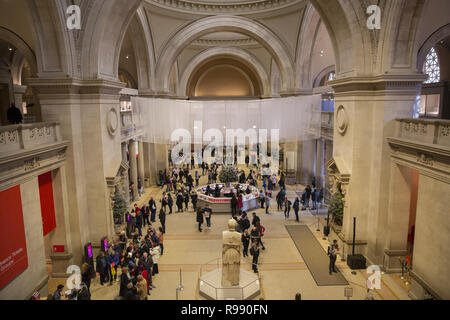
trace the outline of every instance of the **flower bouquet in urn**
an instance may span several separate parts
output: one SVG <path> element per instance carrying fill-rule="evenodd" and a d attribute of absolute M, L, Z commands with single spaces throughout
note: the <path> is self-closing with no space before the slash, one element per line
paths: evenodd
<path fill-rule="evenodd" d="M 234 167 L 230 166 L 224 166 L 220 172 L 219 175 L 219 181 L 228 185 L 229 185 L 233 182 L 237 182 L 238 180 L 238 173 L 236 169 Z"/>

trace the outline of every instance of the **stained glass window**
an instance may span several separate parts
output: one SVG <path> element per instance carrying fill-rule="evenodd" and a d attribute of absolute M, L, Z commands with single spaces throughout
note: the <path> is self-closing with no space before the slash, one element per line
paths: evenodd
<path fill-rule="evenodd" d="M 431 49 L 426 58 L 426 60 L 424 66 L 424 73 L 428 75 L 428 79 L 423 83 L 427 84 L 440 82 L 440 70 L 439 61 L 435 48 L 431 48 Z"/>

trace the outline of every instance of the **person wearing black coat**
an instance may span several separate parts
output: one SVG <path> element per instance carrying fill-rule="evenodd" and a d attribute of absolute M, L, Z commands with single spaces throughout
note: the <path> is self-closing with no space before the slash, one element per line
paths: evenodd
<path fill-rule="evenodd" d="M 192 201 L 194 211 L 198 210 L 197 209 L 197 206 L 198 196 L 196 192 L 192 192 L 191 195 L 191 203 Z"/>
<path fill-rule="evenodd" d="M 132 285 L 134 284 L 130 283 L 127 285 L 127 289 L 126 292 L 124 296 L 124 300 L 128 300 L 132 301 L 135 300 L 139 300 L 139 295 L 138 297 L 137 289 Z"/>
<path fill-rule="evenodd" d="M 141 210 L 142 215 L 143 213 L 143 225 L 145 228 L 146 224 L 150 225 L 150 219 L 149 221 L 150 214 L 150 210 L 149 206 L 145 206 L 145 204 Z"/>
<path fill-rule="evenodd" d="M 169 193 L 168 195 L 167 204 L 169 208 L 170 212 L 169 210 L 169 214 L 172 214 L 173 213 L 172 209 L 173 211 L 172 207 L 173 209 L 173 199 L 171 195 Z"/>
<path fill-rule="evenodd" d="M 253 212 L 253 216 L 252 225 L 255 226 L 256 226 L 260 224 L 260 218 L 255 214 L 257 213 Z"/>
<path fill-rule="evenodd" d="M 254 242 L 251 249 L 250 248 L 250 253 L 253 257 L 252 264 L 252 268 L 254 272 L 254 273 L 258 273 L 258 260 L 260 253 L 259 244 L 258 242 Z"/>
<path fill-rule="evenodd" d="M 243 244 L 243 257 L 247 257 L 248 255 L 248 249 L 250 241 L 250 237 L 251 238 L 248 232 L 248 229 L 245 229 L 241 239 Z"/>
<path fill-rule="evenodd" d="M 131 275 L 130 275 L 128 267 L 124 267 L 123 269 L 122 267 L 122 273 L 120 279 L 120 289 L 119 296 L 123 297 L 123 299 L 126 295 L 128 289 L 127 287 L 130 282 L 131 284 Z"/>
<path fill-rule="evenodd" d="M 233 194 L 231 201 L 231 205 L 232 217 L 236 216 L 237 214 L 237 207 L 238 201 L 235 194 Z"/>
<path fill-rule="evenodd" d="M 299 222 L 299 215 L 300 205 L 300 201 L 298 197 L 297 197 L 293 205 L 293 207 L 295 214 L 296 218 L 296 222 Z"/>
<path fill-rule="evenodd" d="M 165 211 L 161 208 L 160 210 L 159 217 L 162 228 L 162 233 L 165 234 L 165 229 L 166 215 Z"/>
<path fill-rule="evenodd" d="M 87 286 L 88 289 L 90 289 L 92 273 L 92 267 L 90 264 L 86 263 L 84 263 L 82 267 L 82 272 L 81 276 L 82 282 L 83 283 Z"/>
<path fill-rule="evenodd" d="M 156 216 L 157 208 L 155 200 L 154 200 L 152 196 L 149 201 L 149 209 L 151 213 L 151 221 L 153 224 L 156 220 Z"/>
<path fill-rule="evenodd" d="M 102 250 L 98 256 L 97 255 L 96 262 L 96 273 L 97 271 L 100 275 L 100 282 L 102 287 L 107 280 L 108 270 L 107 258 L 106 260 L 105 254 Z"/>
<path fill-rule="evenodd" d="M 284 210 L 285 215 L 285 219 L 289 219 L 290 213 L 292 202 L 288 199 L 286 199 L 285 202 L 285 212 Z"/>
<path fill-rule="evenodd" d="M 176 206 L 177 204 L 177 212 L 184 212 L 183 209 L 183 203 L 184 201 L 183 196 L 180 191 L 177 195 Z"/>
<path fill-rule="evenodd" d="M 188 211 L 189 197 L 189 193 L 190 192 L 186 191 L 185 190 L 184 195 L 183 197 L 186 209 L 186 211 Z"/>
<path fill-rule="evenodd" d="M 144 219 L 143 218 L 142 209 L 141 212 L 138 213 L 136 217 L 136 227 L 138 230 L 139 235 L 141 238 L 142 234 L 142 228 Z"/>
<path fill-rule="evenodd" d="M 200 233 L 201 231 L 202 233 L 202 224 L 204 223 L 204 219 L 203 210 L 200 208 L 198 208 L 197 211 L 196 221 L 198 222 L 199 228 L 198 228 Z"/>

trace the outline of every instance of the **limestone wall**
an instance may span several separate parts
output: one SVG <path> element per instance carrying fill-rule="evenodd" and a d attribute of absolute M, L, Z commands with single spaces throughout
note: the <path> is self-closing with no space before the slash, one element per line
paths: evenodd
<path fill-rule="evenodd" d="M 413 271 L 418 275 L 444 299 L 450 299 L 450 280 L 448 268 L 450 253 L 450 247 L 448 242 L 450 231 L 450 216 L 449 212 L 450 204 L 450 184 L 440 181 L 424 175 L 420 175 L 419 180 L 419 185 L 415 234 L 413 257 Z"/>

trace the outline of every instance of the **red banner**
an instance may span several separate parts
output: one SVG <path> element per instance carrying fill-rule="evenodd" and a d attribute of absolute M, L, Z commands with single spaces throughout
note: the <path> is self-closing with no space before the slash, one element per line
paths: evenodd
<path fill-rule="evenodd" d="M 4 191 L 0 191 L 0 291 L 9 283 L 21 273 L 27 269 L 28 263 L 25 233 L 22 206 L 20 185 Z"/>
<path fill-rule="evenodd" d="M 43 225 L 43 233 L 45 237 L 48 234 L 56 228 L 56 223 L 54 203 L 52 181 L 52 176 L 51 172 L 38 176 L 40 198 L 41 210 Z"/>

